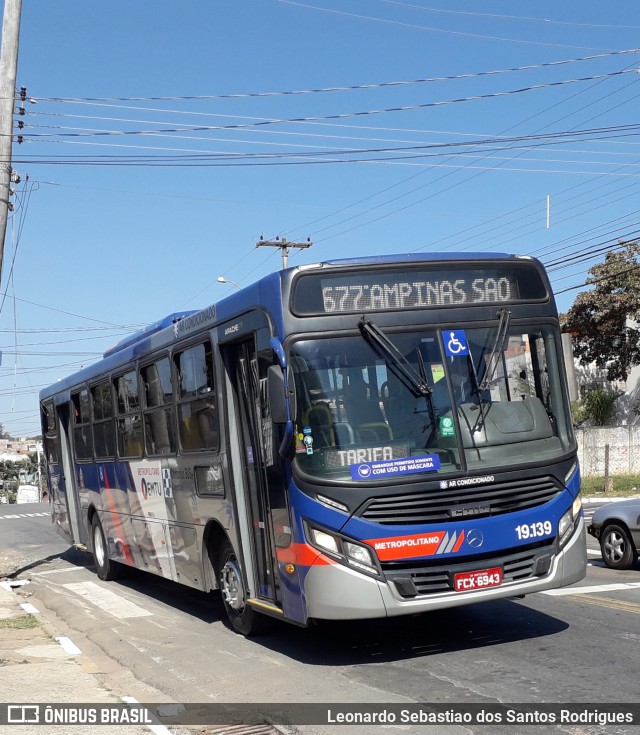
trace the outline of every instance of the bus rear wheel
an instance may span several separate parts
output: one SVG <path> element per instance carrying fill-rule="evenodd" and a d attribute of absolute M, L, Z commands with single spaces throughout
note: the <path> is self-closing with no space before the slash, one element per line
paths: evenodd
<path fill-rule="evenodd" d="M 115 579 L 119 574 L 118 564 L 109 558 L 108 549 L 104 533 L 101 524 L 97 515 L 94 515 L 92 522 L 92 530 L 91 534 L 93 558 L 96 568 L 97 576 L 104 581 L 109 581 Z"/>
<path fill-rule="evenodd" d="M 258 635 L 267 631 L 269 627 L 270 619 L 254 610 L 247 603 L 247 595 L 240 564 L 235 552 L 229 540 L 225 539 L 219 550 L 216 573 L 225 611 L 229 621 L 236 632 L 248 637 Z"/>

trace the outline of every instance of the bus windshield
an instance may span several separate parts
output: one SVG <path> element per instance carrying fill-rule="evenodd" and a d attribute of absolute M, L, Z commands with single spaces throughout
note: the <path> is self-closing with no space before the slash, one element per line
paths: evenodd
<path fill-rule="evenodd" d="M 571 423 L 563 397 L 559 347 L 560 335 L 556 328 L 546 325 L 514 324 L 502 313 L 493 325 L 462 329 L 382 330 L 371 321 L 360 322 L 361 334 L 351 336 L 300 340 L 291 345 L 291 362 L 295 375 L 297 402 L 295 467 L 305 474 L 328 480 L 409 479 L 406 474 L 429 476 L 468 470 L 488 471 L 492 468 L 557 459 L 574 446 Z"/>

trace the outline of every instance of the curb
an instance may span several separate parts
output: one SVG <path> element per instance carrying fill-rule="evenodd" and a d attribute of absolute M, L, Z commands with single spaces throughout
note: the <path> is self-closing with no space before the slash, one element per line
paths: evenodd
<path fill-rule="evenodd" d="M 0 581 L 0 690 L 5 692 L 0 707 L 0 731 L 4 734 L 4 723 L 11 724 L 10 735 L 39 735 L 47 721 L 42 719 L 45 709 L 77 706 L 81 711 L 96 707 L 109 708 L 127 706 L 136 710 L 141 707 L 148 713 L 148 724 L 108 724 L 107 728 L 110 735 L 283 735 L 288 731 L 267 723 L 256 725 L 223 725 L 207 726 L 171 725 L 170 729 L 156 718 L 152 702 L 146 705 L 128 694 L 115 691 L 119 687 L 94 675 L 95 665 L 90 655 L 83 652 L 46 617 L 32 602 L 23 601 L 29 596 L 22 591 L 28 582 L 2 577 Z M 96 735 L 96 724 L 80 724 L 67 722 L 75 735 Z M 12 719 L 21 713 L 24 719 Z"/>
<path fill-rule="evenodd" d="M 601 497 L 599 496 L 583 497 L 582 500 L 583 504 L 604 503 L 610 503 L 622 501 L 627 500 L 640 500 L 640 495 L 636 495 L 632 496 L 613 497 L 605 496 Z"/>
<path fill-rule="evenodd" d="M 46 619 L 41 618 L 41 610 L 14 592 L 24 584 L 4 578 L 0 582 L 0 687 L 5 694 L 0 705 L 0 718 L 7 717 L 12 735 L 28 735 L 42 731 L 40 719 L 43 715 L 43 706 L 72 705 L 82 702 L 104 706 L 123 705 L 123 699 L 99 680 L 90 670 L 90 661 L 75 644 Z M 147 725 L 109 725 L 109 732 L 115 735 L 151 735 Z M 96 735 L 95 725 L 72 724 L 75 735 Z M 184 734 L 192 735 L 185 728 Z M 165 735 L 159 731 L 156 735 Z"/>

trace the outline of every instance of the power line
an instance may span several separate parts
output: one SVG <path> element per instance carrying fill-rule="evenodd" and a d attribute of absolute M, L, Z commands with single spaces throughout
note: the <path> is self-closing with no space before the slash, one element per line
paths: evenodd
<path fill-rule="evenodd" d="M 25 299 L 16 297 L 11 297 L 18 301 L 51 311 L 56 312 L 81 319 L 107 325 L 111 328 L 120 329 L 128 329 L 128 325 L 114 324 L 114 323 L 98 319 L 60 309 Z M 140 328 L 147 325 L 141 324 L 139 325 L 131 325 L 132 329 Z M 6 295 L 6 291 L 0 293 L 2 296 Z"/>
<path fill-rule="evenodd" d="M 399 210 L 396 210 L 392 213 L 386 213 L 386 214 L 376 218 L 374 221 L 378 221 L 378 220 L 391 215 L 408 208 L 409 207 L 404 207 Z M 411 193 L 432 185 L 436 182 L 427 182 L 429 183 L 420 186 L 414 189 Z M 565 104 L 567 100 L 565 100 L 561 103 L 557 103 L 553 105 L 542 112 L 547 112 L 557 106 L 561 104 Z M 467 178 L 466 181 L 467 182 L 471 179 L 476 178 L 484 173 L 484 171 L 476 173 L 472 176 Z M 454 187 L 459 185 L 465 182 L 458 182 L 453 185 L 448 187 L 443 191 L 447 191 Z M 571 113 L 571 115 L 565 115 L 554 122 L 557 123 L 576 113 Z M 516 125 L 513 125 L 501 132 L 503 134 L 517 127 Z M 585 93 L 585 89 L 580 91 L 572 96 L 574 98 Z M 440 177 L 440 179 L 443 179 L 453 175 L 453 171 Z M 591 84 L 591 88 L 595 87 L 603 83 L 599 81 L 592 85 Z M 543 127 L 538 129 L 539 130 L 535 132 L 539 132 L 551 126 L 549 125 Z M 414 206 L 418 203 L 424 201 L 424 198 L 416 202 L 413 203 L 409 206 Z M 408 194 L 393 198 L 392 202 Z M 421 174 L 417 174 L 410 178 L 406 180 L 406 182 L 418 175 L 422 175 L 422 171 Z M 344 220 L 340 223 L 338 225 L 346 221 L 353 219 L 355 217 L 351 217 L 346 220 Z M 332 237 L 334 237 L 344 233 L 344 231 L 333 235 Z M 527 122 L 533 118 L 529 118 L 526 120 L 521 122 L 520 124 Z M 370 223 L 364 223 L 357 226 L 360 227 L 364 226 Z M 346 231 L 349 232 L 357 228 L 353 227 Z M 541 113 L 539 113 L 534 117 L 538 117 Z M 460 233 L 466 236 L 466 231 L 465 233 Z M 605 98 L 611 95 L 610 94 L 605 96 Z M 385 202 L 386 205 L 391 202 Z M 633 85 L 637 82 L 632 82 Z M 443 193 L 442 190 L 438 193 Z M 497 168 L 496 166 L 492 168 Z M 341 211 L 345 210 L 343 208 Z M 337 226 L 336 224 L 332 226 Z M 416 249 L 420 250 L 421 248 Z M 314 234 L 317 235 L 317 233 Z"/>
<path fill-rule="evenodd" d="M 305 123 L 328 120 L 335 120 L 392 113 L 412 111 L 510 96 L 543 89 L 547 89 L 577 83 L 611 78 L 634 72 L 634 69 L 624 69 L 618 71 L 565 80 L 544 83 L 511 90 L 489 93 L 433 102 L 422 103 L 362 111 L 303 117 L 266 119 L 250 123 L 240 123 L 231 125 L 215 126 L 192 126 L 180 128 L 134 131 L 96 131 L 88 133 L 60 133 L 55 137 L 75 137 L 125 135 L 149 135 L 161 133 L 190 132 L 204 132 L 214 130 L 230 130 L 272 125 Z M 50 137 L 39 134 L 24 134 L 24 138 L 36 139 L 40 137 Z"/>
<path fill-rule="evenodd" d="M 451 160 L 462 157 L 485 158 L 506 150 L 528 152 L 547 146 L 554 146 L 569 141 L 581 142 L 616 141 L 622 138 L 633 138 L 640 135 L 640 124 L 549 134 L 543 136 L 526 136 L 459 143 L 434 143 L 384 147 L 324 149 L 316 148 L 310 151 L 294 151 L 270 153 L 223 151 L 163 155 L 150 153 L 121 155 L 105 154 L 57 156 L 38 156 L 28 154 L 16 161 L 26 164 L 84 166 L 192 167 L 298 166 L 303 165 L 327 165 L 351 163 L 391 163 L 408 165 L 412 162 L 440 158 L 445 154 Z M 530 160 L 541 164 L 559 162 L 601 166 L 608 165 L 607 161 L 573 161 L 539 158 Z M 484 146 L 488 149 L 483 153 L 482 149 L 469 153 L 464 149 L 469 146 Z M 585 174 L 590 173 L 582 168 L 555 172 Z M 514 170 L 525 171 L 549 171 L 542 168 L 522 167 Z M 515 157 L 509 156 L 502 161 L 511 161 Z M 429 165 L 446 166 L 443 162 Z M 610 172 L 605 172 L 601 175 L 615 175 Z M 519 142 L 526 145 L 515 145 Z"/>
<path fill-rule="evenodd" d="M 595 279 L 587 280 L 583 283 L 569 287 L 565 289 L 555 292 L 556 295 L 564 293 L 601 282 L 612 278 L 616 278 L 622 275 L 640 270 L 640 265 L 635 265 L 627 269 L 617 272 L 619 273 L 612 274 Z"/>
<path fill-rule="evenodd" d="M 534 22 L 544 24 L 545 26 L 554 25 L 587 28 L 598 28 L 618 30 L 639 30 L 640 26 L 631 25 L 600 24 L 569 21 L 564 21 L 547 18 L 542 18 L 527 16 L 516 16 L 504 14 L 454 10 L 421 6 L 404 2 L 397 0 L 377 0 L 387 4 L 405 7 L 431 13 L 449 14 L 449 15 L 478 17 L 512 21 L 523 22 Z"/>
<path fill-rule="evenodd" d="M 66 356 L 71 357 L 75 356 L 82 357 L 93 357 L 100 358 L 103 353 L 94 351 L 38 351 L 16 350 L 3 350 L 3 355 L 36 356 Z"/>
<path fill-rule="evenodd" d="M 564 268 L 571 267 L 578 262 L 587 262 L 617 250 L 621 250 L 625 248 L 625 242 L 620 242 L 620 238 L 615 238 L 606 242 L 609 243 L 589 250 L 582 251 L 570 256 L 568 255 L 545 264 L 546 269 L 553 271 L 563 270 Z M 626 242 L 635 240 L 640 233 L 640 230 L 635 230 L 627 233 Z"/>
<path fill-rule="evenodd" d="M 515 43 L 526 45 L 536 45 L 550 47 L 558 47 L 593 50 L 593 47 L 574 46 L 567 44 L 560 44 L 536 41 L 529 39 L 524 40 L 467 32 L 458 31 L 414 24 L 407 23 L 390 19 L 385 19 L 316 6 L 291 0 L 276 0 L 280 3 L 307 9 L 353 18 L 398 26 L 416 30 L 420 30 L 470 38 L 476 38 L 485 40 Z"/>
<path fill-rule="evenodd" d="M 638 52 L 638 48 L 613 51 L 568 59 L 500 69 L 451 75 L 362 84 L 303 89 L 206 95 L 107 97 L 31 97 L 36 102 L 73 103 L 94 102 L 195 101 L 211 101 L 233 99 L 250 99 L 289 96 L 298 96 L 348 91 L 371 90 L 431 83 L 446 81 L 465 80 L 512 73 L 542 69 L 587 61 L 591 61 Z"/>

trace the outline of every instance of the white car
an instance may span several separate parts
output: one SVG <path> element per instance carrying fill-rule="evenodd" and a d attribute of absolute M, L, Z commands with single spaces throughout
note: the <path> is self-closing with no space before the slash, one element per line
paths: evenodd
<path fill-rule="evenodd" d="M 16 495 L 16 504 L 36 503 L 40 502 L 40 490 L 38 486 L 34 485 L 19 485 Z"/>
<path fill-rule="evenodd" d="M 586 530 L 599 541 L 604 562 L 609 567 L 615 569 L 629 569 L 637 563 L 640 546 L 640 498 L 632 498 L 627 500 L 611 503 L 599 508 L 594 512 L 591 523 Z"/>

